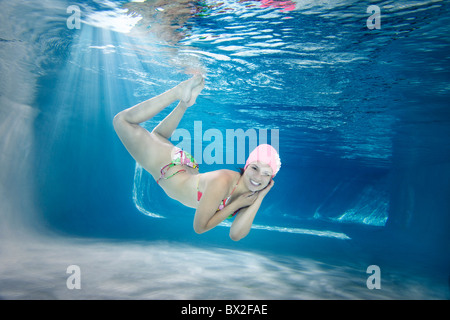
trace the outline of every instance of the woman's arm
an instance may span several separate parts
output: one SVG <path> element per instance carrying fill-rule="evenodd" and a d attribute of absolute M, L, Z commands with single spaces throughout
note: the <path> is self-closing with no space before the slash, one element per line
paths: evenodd
<path fill-rule="evenodd" d="M 232 202 L 226 206 L 221 210 L 216 212 L 210 219 L 207 223 L 205 227 L 207 231 L 215 227 L 226 219 L 237 210 L 240 209 L 237 205 L 236 202 Z"/>
<path fill-rule="evenodd" d="M 235 241 L 238 241 L 247 236 L 250 231 L 253 221 L 257 213 L 262 202 L 262 199 L 258 198 L 252 205 L 246 208 L 241 209 L 235 218 L 230 229 L 230 238 Z"/>
<path fill-rule="evenodd" d="M 230 238 L 235 241 L 238 241 L 247 236 L 250 231 L 253 221 L 261 205 L 262 201 L 274 184 L 273 179 L 265 189 L 258 192 L 256 200 L 249 206 L 245 208 L 241 209 L 235 218 L 232 225 L 230 229 Z"/>
<path fill-rule="evenodd" d="M 217 212 L 217 207 L 222 200 L 226 196 L 225 191 L 229 186 L 229 181 L 220 177 L 213 180 L 209 185 L 213 185 L 215 187 L 207 187 L 198 205 L 194 218 L 194 229 L 196 233 L 203 233 L 210 230 L 219 224 L 236 211 L 242 208 L 248 207 L 253 204 L 258 195 L 257 193 L 254 194 L 250 192 L 244 194 L 235 200 L 232 201 L 221 210 Z"/>
<path fill-rule="evenodd" d="M 225 193 L 229 186 L 229 182 L 225 179 L 223 177 L 217 176 L 210 181 L 204 191 L 196 211 L 194 218 L 194 228 L 195 232 L 200 234 L 210 230 L 216 226 L 224 220 L 231 214 L 240 207 L 236 206 L 236 203 L 232 202 L 223 209 L 217 212 L 217 209 L 221 201 L 226 195 Z"/>

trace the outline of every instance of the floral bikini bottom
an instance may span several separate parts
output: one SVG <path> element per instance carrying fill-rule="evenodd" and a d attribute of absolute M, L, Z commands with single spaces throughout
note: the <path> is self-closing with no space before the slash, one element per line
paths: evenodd
<path fill-rule="evenodd" d="M 166 180 L 170 178 L 179 173 L 187 171 L 185 169 L 181 169 L 175 172 L 169 176 L 165 176 L 167 175 L 167 171 L 172 167 L 178 165 L 185 165 L 195 169 L 199 169 L 199 166 L 193 157 L 190 153 L 186 152 L 181 149 L 177 147 L 173 147 L 175 148 L 174 156 L 172 158 L 172 162 L 164 166 L 160 169 L 161 174 L 158 180 L 157 181 L 158 185 L 161 179 L 165 179 Z"/>

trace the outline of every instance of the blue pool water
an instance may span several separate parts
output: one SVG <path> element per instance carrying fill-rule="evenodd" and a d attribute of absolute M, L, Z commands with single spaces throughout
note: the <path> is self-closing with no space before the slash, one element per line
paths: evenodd
<path fill-rule="evenodd" d="M 73 2 L 58 0 L 1 2 L 0 45 L 0 183 L 0 298 L 94 299 L 98 298 L 167 299 L 448 299 L 450 275 L 450 151 L 448 140 L 450 136 L 449 3 L 444 1 L 222 1 L 136 2 L 96 0 Z M 165 91 L 196 72 L 205 73 L 206 86 L 195 106 L 188 110 L 177 131 L 186 141 L 173 136 L 173 144 L 184 143 L 200 163 L 201 173 L 222 168 L 237 170 L 245 163 L 237 152 L 238 141 L 226 137 L 241 130 L 278 145 L 282 166 L 274 187 L 264 201 L 248 237 L 237 243 L 228 238 L 229 222 L 199 236 L 192 229 L 193 210 L 170 199 L 128 154 L 113 131 L 112 120 L 116 113 Z M 66 268 L 75 264 L 82 270 L 82 290 L 68 290 Z M 366 284 L 370 264 L 380 266 L 381 289 L 369 290 Z M 377 5 L 381 13 L 379 30 L 368 28 L 368 5 Z M 169 108 L 144 125 L 150 129 L 170 112 Z M 67 10 L 73 4 L 80 10 L 80 27 L 73 28 L 77 11 Z M 245 138 L 246 157 L 251 138 Z"/>

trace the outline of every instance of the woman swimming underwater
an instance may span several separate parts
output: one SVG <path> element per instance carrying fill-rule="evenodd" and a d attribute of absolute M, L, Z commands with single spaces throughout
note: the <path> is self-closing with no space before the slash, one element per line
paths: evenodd
<path fill-rule="evenodd" d="M 200 173 L 195 159 L 188 153 L 174 146 L 169 140 L 188 107 L 191 107 L 204 87 L 204 80 L 202 76 L 197 75 L 162 94 L 136 105 L 117 114 L 113 122 L 115 130 L 125 147 L 137 162 L 151 174 L 167 195 L 189 207 L 196 208 L 193 225 L 195 232 L 201 234 L 213 228 L 229 217 L 236 215 L 230 229 L 230 238 L 236 241 L 245 237 L 249 232 L 256 214 L 263 200 L 274 184 L 273 178 L 277 173 L 281 165 L 278 154 L 272 146 L 263 144 L 253 150 L 246 162 L 243 173 L 224 169 L 204 173 Z M 165 118 L 150 132 L 138 125 L 152 118 L 175 101 L 180 101 L 173 111 Z"/>

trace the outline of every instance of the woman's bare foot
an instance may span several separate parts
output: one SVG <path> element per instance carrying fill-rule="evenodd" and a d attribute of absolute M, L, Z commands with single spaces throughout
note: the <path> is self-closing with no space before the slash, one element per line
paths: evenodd
<path fill-rule="evenodd" d="M 196 99 L 204 87 L 204 78 L 200 75 L 196 75 L 190 79 L 183 82 L 179 85 L 179 87 L 181 95 L 181 101 L 185 102 L 188 108 L 189 107 L 191 106 L 195 103 Z"/>

